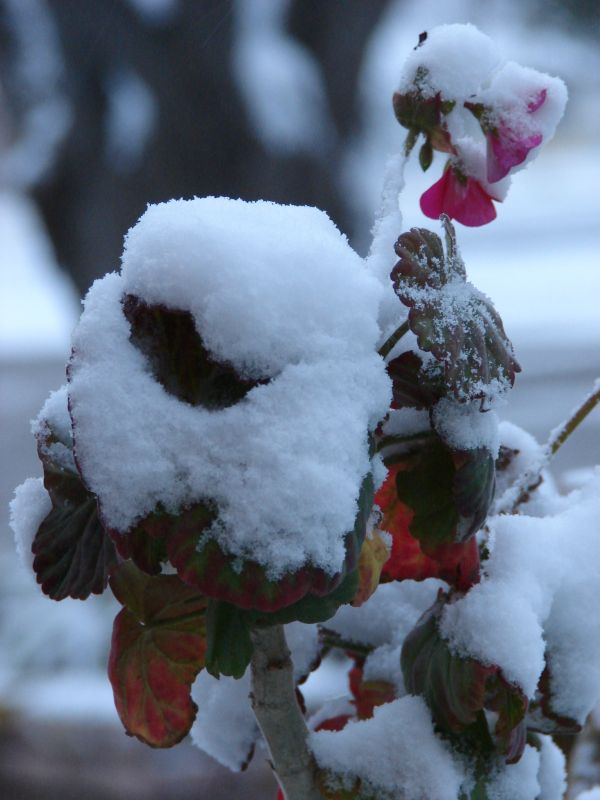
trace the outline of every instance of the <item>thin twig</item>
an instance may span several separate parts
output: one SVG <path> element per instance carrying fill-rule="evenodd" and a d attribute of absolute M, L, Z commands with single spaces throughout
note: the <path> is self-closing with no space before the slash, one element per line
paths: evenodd
<path fill-rule="evenodd" d="M 398 327 L 384 343 L 378 351 L 380 356 L 385 359 L 397 343 L 409 330 L 409 324 L 408 319 Z"/>
<path fill-rule="evenodd" d="M 557 452 L 594 408 L 600 403 L 600 379 L 597 379 L 591 391 L 564 422 L 552 431 L 539 460 L 532 468 L 523 473 L 520 477 L 504 494 L 499 500 L 494 510 L 495 514 L 517 513 L 518 507 L 528 500 L 531 494 L 542 482 L 542 473 Z"/>
<path fill-rule="evenodd" d="M 268 747 L 274 769 L 287 800 L 323 800 L 317 784 L 317 766 L 307 744 L 308 730 L 297 702 L 293 677 L 293 667 L 282 625 L 275 625 L 270 627 L 256 628 L 251 631 L 253 653 L 251 661 L 252 687 L 251 697 L 253 710 Z"/>

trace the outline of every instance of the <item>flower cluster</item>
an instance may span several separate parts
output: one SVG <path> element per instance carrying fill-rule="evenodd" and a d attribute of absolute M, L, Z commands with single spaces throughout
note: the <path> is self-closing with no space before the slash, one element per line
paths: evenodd
<path fill-rule="evenodd" d="M 502 202 L 508 190 L 511 175 L 526 165 L 552 137 L 565 106 L 567 94 L 563 81 L 511 62 L 500 64 L 489 38 L 470 26 L 447 25 L 436 29 L 428 36 L 423 35 L 418 46 L 407 61 L 401 82 L 393 101 L 396 118 L 408 131 L 405 152 L 410 153 L 420 135 L 425 139 L 418 154 L 422 169 L 427 170 L 432 163 L 434 150 L 448 155 L 442 176 L 421 196 L 420 207 L 426 216 L 436 219 L 443 213 L 467 226 L 481 226 L 496 218 L 495 202 Z M 482 64 L 482 59 L 477 57 L 484 49 L 488 55 L 484 68 L 474 74 L 473 63 Z M 453 43 L 454 58 L 452 64 L 447 63 L 445 42 Z M 440 58 L 440 49 L 444 55 L 444 64 Z"/>

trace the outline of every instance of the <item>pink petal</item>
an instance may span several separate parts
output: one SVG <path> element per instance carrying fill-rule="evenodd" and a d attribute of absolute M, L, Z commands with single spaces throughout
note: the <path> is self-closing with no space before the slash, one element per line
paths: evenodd
<path fill-rule="evenodd" d="M 496 134 L 491 132 L 487 134 L 487 180 L 491 183 L 497 182 L 506 176 L 513 167 L 524 162 L 530 150 L 540 145 L 543 138 L 542 134 L 536 134 L 519 138 L 507 127 L 501 125 Z"/>
<path fill-rule="evenodd" d="M 437 220 L 442 213 L 446 213 L 451 219 L 455 219 L 466 226 L 475 227 L 490 223 L 496 216 L 496 211 L 492 199 L 483 188 L 478 181 L 471 177 L 466 177 L 466 184 L 460 180 L 454 169 L 451 167 L 446 169 L 441 178 L 421 196 L 420 203 L 421 209 L 426 216 Z"/>
<path fill-rule="evenodd" d="M 529 102 L 527 107 L 529 112 L 533 113 L 539 109 L 543 105 L 546 100 L 547 96 L 547 91 L 544 87 L 539 93 L 533 100 Z"/>

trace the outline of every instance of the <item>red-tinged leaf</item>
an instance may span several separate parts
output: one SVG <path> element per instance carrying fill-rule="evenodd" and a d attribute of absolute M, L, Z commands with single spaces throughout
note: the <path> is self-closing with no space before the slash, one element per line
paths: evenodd
<path fill-rule="evenodd" d="M 352 601 L 352 606 L 359 607 L 373 594 L 379 584 L 382 568 L 390 556 L 386 542 L 381 536 L 379 531 L 375 528 L 367 536 L 363 543 L 358 560 L 358 575 L 359 585 L 358 590 Z"/>
<path fill-rule="evenodd" d="M 114 530 L 109 531 L 118 553 L 125 560 L 131 560 L 141 570 L 150 575 L 157 575 L 161 573 L 162 564 L 167 561 L 166 545 L 160 525 L 160 515 L 154 514 L 124 534 Z"/>
<path fill-rule="evenodd" d="M 419 409 L 429 409 L 446 394 L 447 390 L 444 381 L 443 371 L 436 361 L 425 368 L 421 357 L 412 351 L 406 351 L 396 358 L 390 361 L 387 366 L 387 370 L 392 382 L 393 399 L 397 407 L 411 407 Z"/>
<path fill-rule="evenodd" d="M 352 715 L 348 714 L 343 714 L 327 719 L 322 722 L 315 728 L 315 732 L 324 731 L 341 731 L 352 718 Z"/>
<path fill-rule="evenodd" d="M 379 524 L 380 528 L 388 532 L 392 537 L 392 550 L 389 558 L 383 567 L 381 581 L 412 579 L 422 580 L 432 577 L 441 579 L 461 590 L 466 590 L 479 579 L 479 552 L 476 540 L 472 538 L 466 542 L 441 545 L 424 552 L 419 541 L 410 534 L 409 527 L 415 513 L 399 499 L 396 489 L 396 475 L 407 467 L 403 464 L 396 464 L 391 468 L 385 481 L 375 496 L 375 502 L 382 511 L 383 516 Z"/>
<path fill-rule="evenodd" d="M 527 699 L 520 689 L 506 681 L 499 667 L 482 664 L 473 658 L 459 656 L 451 651 L 448 644 L 439 634 L 438 621 L 449 598 L 441 591 L 437 601 L 421 619 L 405 640 L 402 648 L 401 663 L 406 688 L 409 693 L 423 696 L 430 708 L 435 724 L 443 734 L 472 736 L 473 729 L 482 724 L 481 712 L 485 709 L 497 711 L 498 718 L 495 728 L 495 747 L 511 764 L 520 759 L 525 743 L 525 716 L 528 705 Z"/>
<path fill-rule="evenodd" d="M 372 507 L 373 491 L 372 475 L 368 475 L 362 484 L 354 530 L 345 535 L 346 557 L 339 574 L 329 575 L 322 570 L 309 565 L 295 572 L 284 574 L 277 582 L 267 578 L 265 567 L 253 561 L 238 559 L 224 553 L 214 539 L 203 539 L 202 534 L 212 521 L 212 512 L 204 505 L 197 505 L 175 516 L 164 517 L 170 529 L 166 536 L 168 557 L 183 581 L 196 588 L 209 597 L 225 601 L 244 609 L 262 612 L 275 612 L 311 597 L 331 597 L 356 568 L 360 548 L 365 537 L 368 517 Z"/>
<path fill-rule="evenodd" d="M 171 394 L 185 402 L 211 409 L 220 409 L 237 403 L 254 387 L 267 381 L 250 381 L 241 378 L 230 364 L 218 362 L 207 351 L 196 328 L 193 316 L 189 312 L 171 309 L 161 305 L 149 305 L 133 295 L 126 295 L 123 299 L 123 312 L 131 327 L 130 340 L 147 358 L 154 377 Z"/>
<path fill-rule="evenodd" d="M 43 592 L 56 601 L 69 597 L 85 600 L 90 594 L 101 594 L 106 587 L 110 572 L 116 563 L 116 555 L 114 547 L 100 520 L 96 498 L 85 486 L 77 469 L 72 451 L 72 441 L 63 442 L 47 423 L 37 437 L 38 451 L 44 470 L 44 485 L 51 498 L 52 508 L 40 525 L 32 545 L 34 572 Z"/>
<path fill-rule="evenodd" d="M 111 587 L 116 596 L 125 606 L 115 619 L 108 670 L 117 710 L 127 732 L 154 747 L 170 747 L 178 743 L 188 732 L 193 722 L 197 709 L 190 696 L 191 685 L 204 665 L 206 646 L 205 614 L 207 600 L 173 575 L 148 576 L 141 572 L 130 561 L 120 565 L 111 578 Z"/>
<path fill-rule="evenodd" d="M 415 335 L 420 349 L 431 354 L 443 367 L 445 384 L 459 401 L 481 400 L 511 387 L 520 368 L 515 358 L 512 346 L 506 335 L 500 318 L 490 301 L 466 280 L 465 268 L 457 248 L 454 230 L 448 218 L 444 217 L 447 245 L 445 254 L 439 237 L 426 229 L 414 228 L 400 236 L 395 246 L 399 260 L 391 274 L 394 288 L 402 303 L 409 307 L 409 325 Z"/>

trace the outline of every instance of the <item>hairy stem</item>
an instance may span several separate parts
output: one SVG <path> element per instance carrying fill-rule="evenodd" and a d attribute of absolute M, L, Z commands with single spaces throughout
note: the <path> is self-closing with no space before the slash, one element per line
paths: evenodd
<path fill-rule="evenodd" d="M 400 325 L 384 343 L 381 347 L 378 352 L 381 357 L 385 359 L 397 343 L 409 330 L 409 323 L 407 319 L 402 325 Z"/>
<path fill-rule="evenodd" d="M 543 456 L 533 468 L 524 473 L 516 483 L 501 497 L 494 510 L 495 514 L 516 513 L 520 505 L 527 501 L 532 493 L 540 484 L 542 480 L 542 472 L 554 456 L 571 435 L 589 414 L 600 402 L 600 379 L 595 382 L 591 391 L 564 422 L 551 432 L 549 439 L 544 449 Z"/>
<path fill-rule="evenodd" d="M 252 689 L 251 697 L 253 710 L 268 747 L 274 769 L 287 800 L 323 800 L 317 784 L 317 766 L 307 744 L 308 731 L 296 698 L 291 657 L 285 640 L 283 625 L 270 626 L 251 630 L 253 653 L 251 661 Z"/>

